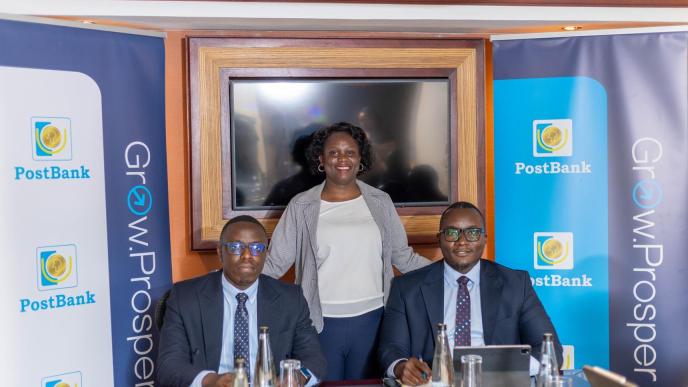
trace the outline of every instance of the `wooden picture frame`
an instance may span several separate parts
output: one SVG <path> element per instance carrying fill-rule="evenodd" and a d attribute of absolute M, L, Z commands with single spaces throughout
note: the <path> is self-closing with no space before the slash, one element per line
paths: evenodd
<path fill-rule="evenodd" d="M 226 220 L 238 214 L 249 214 L 262 221 L 270 235 L 283 211 L 233 211 L 231 207 L 231 181 L 226 177 L 230 167 L 227 163 L 229 147 L 223 144 L 223 138 L 227 138 L 229 117 L 227 87 L 230 77 L 277 77 L 281 78 L 328 77 L 396 77 L 405 76 L 446 77 L 452 82 L 450 152 L 456 156 L 451 159 L 451 201 L 464 200 L 474 202 L 483 209 L 485 204 L 484 97 L 484 42 L 480 40 L 450 39 L 374 39 L 300 38 L 296 39 L 274 38 L 192 38 L 188 40 L 190 141 L 191 167 L 192 245 L 193 250 L 213 249 Z M 398 210 L 411 243 L 434 243 L 442 207 L 405 207 Z"/>

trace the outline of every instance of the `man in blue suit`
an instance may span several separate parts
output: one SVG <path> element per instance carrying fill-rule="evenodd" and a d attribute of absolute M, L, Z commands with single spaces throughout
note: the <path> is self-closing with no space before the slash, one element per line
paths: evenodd
<path fill-rule="evenodd" d="M 258 351 L 258 326 L 269 326 L 271 348 L 276 364 L 281 360 L 291 358 L 300 360 L 302 365 L 302 380 L 308 386 L 326 374 L 326 363 L 320 348 L 318 337 L 310 319 L 308 306 L 299 286 L 284 283 L 261 274 L 266 256 L 267 235 L 264 228 L 257 220 L 249 216 L 239 216 L 229 221 L 222 229 L 218 251 L 223 266 L 222 270 L 175 284 L 167 301 L 163 327 L 161 331 L 158 361 L 158 380 L 161 386 L 180 387 L 232 386 L 234 357 L 244 357 L 252 375 Z"/>
<path fill-rule="evenodd" d="M 531 375 L 537 372 L 543 334 L 549 332 L 554 334 L 557 356 L 560 365 L 562 360 L 562 349 L 553 326 L 534 290 L 527 272 L 514 270 L 481 258 L 486 242 L 484 217 L 478 208 L 468 202 L 457 202 L 448 207 L 442 215 L 440 223 L 439 243 L 444 259 L 395 279 L 392 285 L 385 309 L 379 348 L 380 359 L 387 376 L 396 378 L 408 385 L 417 385 L 426 383 L 431 370 L 423 360 L 431 361 L 434 353 L 434 340 L 439 322 L 447 324 L 450 346 L 469 346 L 527 344 L 532 346 Z"/>

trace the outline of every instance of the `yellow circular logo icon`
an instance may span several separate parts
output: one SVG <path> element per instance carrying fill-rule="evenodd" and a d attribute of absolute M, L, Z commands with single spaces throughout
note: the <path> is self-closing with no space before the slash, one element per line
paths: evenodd
<path fill-rule="evenodd" d="M 46 271 L 54 278 L 59 278 L 63 276 L 67 268 L 67 262 L 63 255 L 57 254 L 53 254 L 47 259 L 46 264 Z"/>
<path fill-rule="evenodd" d="M 555 148 L 561 143 L 563 139 L 562 130 L 556 126 L 547 126 L 543 131 L 541 137 L 543 143 L 547 146 L 551 148 Z"/>
<path fill-rule="evenodd" d="M 41 140 L 43 144 L 49 148 L 56 148 L 60 144 L 62 140 L 62 136 L 58 128 L 52 125 L 50 126 L 46 126 L 41 132 Z"/>
<path fill-rule="evenodd" d="M 558 240 L 553 238 L 545 241 L 542 246 L 542 252 L 544 256 L 550 260 L 555 261 L 562 256 L 563 252 L 563 244 Z"/>

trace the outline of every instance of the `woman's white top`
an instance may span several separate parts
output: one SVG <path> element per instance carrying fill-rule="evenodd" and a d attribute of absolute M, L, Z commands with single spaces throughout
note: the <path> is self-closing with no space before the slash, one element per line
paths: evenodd
<path fill-rule="evenodd" d="M 317 258 L 319 294 L 324 317 L 351 317 L 361 315 L 383 306 L 383 270 L 381 233 L 370 212 L 363 197 L 360 196 L 354 199 L 340 202 L 329 202 L 321 200 L 320 210 L 317 228 Z"/>

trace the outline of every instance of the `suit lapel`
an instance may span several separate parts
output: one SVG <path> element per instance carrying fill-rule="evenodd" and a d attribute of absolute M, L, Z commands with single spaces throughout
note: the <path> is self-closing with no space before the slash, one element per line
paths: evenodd
<path fill-rule="evenodd" d="M 316 236 L 318 219 L 319 217 L 320 205 L 319 201 L 308 203 L 304 209 L 304 215 L 303 219 L 305 219 L 306 229 L 307 230 L 312 251 L 317 253 L 317 234 Z"/>
<path fill-rule="evenodd" d="M 361 181 L 357 180 L 357 183 L 366 204 L 380 232 L 384 249 L 384 245 L 387 238 L 382 234 L 387 232 L 388 228 L 389 227 L 385 227 L 384 220 L 386 219 L 386 215 L 383 207 L 379 204 L 379 200 L 376 196 L 372 195 L 369 189 L 369 186 Z"/>
<path fill-rule="evenodd" d="M 324 182 L 308 191 L 308 195 L 303 198 L 301 202 L 305 205 L 303 210 L 304 212 L 302 217 L 305 221 L 306 230 L 309 236 L 309 239 L 312 251 L 317 253 L 317 223 L 319 215 L 321 195 L 325 182 Z"/>
<path fill-rule="evenodd" d="M 280 307 L 276 304 L 279 294 L 273 287 L 265 276 L 261 274 L 259 285 L 258 283 L 257 306 L 257 314 L 258 326 L 274 326 L 274 319 L 275 315 L 279 315 L 279 313 L 273 313 Z"/>
<path fill-rule="evenodd" d="M 436 336 L 437 330 L 437 324 L 443 322 L 443 297 L 444 293 L 443 278 L 443 260 L 441 260 L 433 264 L 424 281 L 421 287 L 421 291 L 428 318 L 428 323 L 430 324 L 433 338 Z"/>
<path fill-rule="evenodd" d="M 199 300 L 201 316 L 201 323 L 205 347 L 205 353 L 207 364 L 211 369 L 217 369 L 219 365 L 221 353 L 222 333 L 223 311 L 224 307 L 223 294 L 221 283 L 221 278 L 222 272 L 220 271 L 215 275 L 211 275 L 198 296 Z"/>
<path fill-rule="evenodd" d="M 480 282 L 481 307 L 483 326 L 483 333 L 485 344 L 490 346 L 493 342 L 493 337 L 496 320 L 501 298 L 503 283 L 493 263 L 486 260 L 481 260 Z"/>
<path fill-rule="evenodd" d="M 259 285 L 258 283 L 257 306 L 257 319 L 258 327 L 265 326 L 270 327 L 270 344 L 274 352 L 277 349 L 277 328 L 279 325 L 279 319 L 281 315 L 280 310 L 280 305 L 278 304 L 279 294 L 270 283 L 271 280 L 261 274 Z M 273 357 L 275 354 L 273 351 Z"/>

